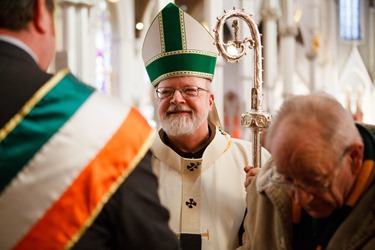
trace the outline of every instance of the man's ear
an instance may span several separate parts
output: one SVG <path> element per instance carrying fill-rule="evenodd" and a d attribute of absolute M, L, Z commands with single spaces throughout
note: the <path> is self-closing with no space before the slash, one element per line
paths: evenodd
<path fill-rule="evenodd" d="M 46 33 L 50 27 L 50 23 L 51 13 L 49 12 L 45 1 L 47 0 L 36 0 L 34 6 L 34 14 L 33 23 L 35 27 L 36 30 L 40 33 Z"/>
<path fill-rule="evenodd" d="M 352 162 L 351 163 L 351 170 L 353 175 L 357 175 L 360 170 L 363 163 L 363 144 L 355 143 L 349 147 L 349 149 L 348 153 Z"/>
<path fill-rule="evenodd" d="M 212 93 L 210 93 L 209 101 L 211 108 L 213 105 L 214 101 L 215 97 L 214 99 L 214 94 Z"/>

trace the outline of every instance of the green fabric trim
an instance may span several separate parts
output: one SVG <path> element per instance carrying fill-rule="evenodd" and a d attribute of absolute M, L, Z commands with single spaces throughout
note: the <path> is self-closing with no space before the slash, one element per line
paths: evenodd
<path fill-rule="evenodd" d="M 364 149 L 364 156 L 363 154 L 364 159 L 362 160 L 375 160 L 375 134 L 365 126 L 358 123 L 356 123 L 356 126 L 361 136 L 365 146 Z"/>
<path fill-rule="evenodd" d="M 200 54 L 178 54 L 169 56 L 162 57 L 154 61 L 146 67 L 149 76 L 152 83 L 154 84 L 154 82 L 158 77 L 168 73 L 179 71 L 185 71 L 198 72 L 208 74 L 214 74 L 215 67 L 216 63 L 216 57 L 209 56 Z"/>
<path fill-rule="evenodd" d="M 68 74 L 40 99 L 32 109 L 20 122 L 0 143 L 0 194 L 5 188 L 43 146 L 71 117 L 94 91 L 94 89 L 81 83 L 71 74 Z"/>
<path fill-rule="evenodd" d="M 161 12 L 162 18 L 162 22 L 163 30 L 160 32 L 164 32 L 161 35 L 164 40 L 165 48 L 165 52 L 180 50 L 184 48 L 183 43 L 183 39 L 185 42 L 185 32 L 183 27 L 184 21 L 180 19 L 180 9 L 176 5 L 172 4 L 168 4 Z M 181 18 L 183 18 L 183 12 L 181 12 Z"/>

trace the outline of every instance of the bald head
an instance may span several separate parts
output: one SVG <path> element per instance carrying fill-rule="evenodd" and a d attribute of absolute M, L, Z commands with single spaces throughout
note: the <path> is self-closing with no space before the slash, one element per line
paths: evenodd
<path fill-rule="evenodd" d="M 362 140 L 356 128 L 352 118 L 348 111 L 336 100 L 331 96 L 324 94 L 312 94 L 292 97 L 285 101 L 274 118 L 267 132 L 266 145 L 272 151 L 271 147 L 275 148 L 275 143 L 280 143 L 280 136 L 283 140 L 284 146 L 291 145 L 288 143 L 295 143 L 297 139 L 306 138 L 306 143 L 314 143 L 317 141 L 324 141 L 334 153 L 338 153 L 344 145 L 351 141 L 355 141 Z"/>

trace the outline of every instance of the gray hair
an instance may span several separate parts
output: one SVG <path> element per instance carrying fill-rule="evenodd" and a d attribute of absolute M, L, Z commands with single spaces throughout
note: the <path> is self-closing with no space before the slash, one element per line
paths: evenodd
<path fill-rule="evenodd" d="M 293 119 L 297 124 L 303 126 L 304 121 L 313 119 L 322 127 L 322 135 L 321 139 L 325 141 L 329 146 L 331 153 L 336 154 L 342 153 L 340 151 L 350 143 L 361 140 L 359 133 L 355 126 L 354 120 L 350 114 L 337 100 L 325 93 L 317 93 L 315 94 L 292 96 L 283 103 L 273 120 L 267 132 L 266 141 L 266 147 L 269 147 L 272 139 L 277 132 L 277 128 L 284 119 L 288 117 Z"/>

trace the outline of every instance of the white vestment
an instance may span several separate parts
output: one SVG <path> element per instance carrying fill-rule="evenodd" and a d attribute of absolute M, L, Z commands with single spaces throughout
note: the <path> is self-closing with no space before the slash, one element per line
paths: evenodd
<path fill-rule="evenodd" d="M 252 164 L 252 147 L 250 142 L 233 138 L 216 127 L 215 137 L 205 150 L 202 158 L 196 159 L 184 158 L 180 156 L 173 150 L 162 142 L 158 135 L 152 147 L 153 154 L 152 165 L 154 172 L 158 176 L 159 186 L 159 193 L 162 204 L 169 209 L 171 218 L 169 224 L 172 230 L 178 235 L 185 233 L 202 235 L 202 250 L 210 250 L 234 249 L 238 246 L 238 233 L 242 223 L 246 207 L 246 192 L 244 186 L 246 175 L 243 168 Z M 262 161 L 269 157 L 268 152 L 262 148 Z"/>

